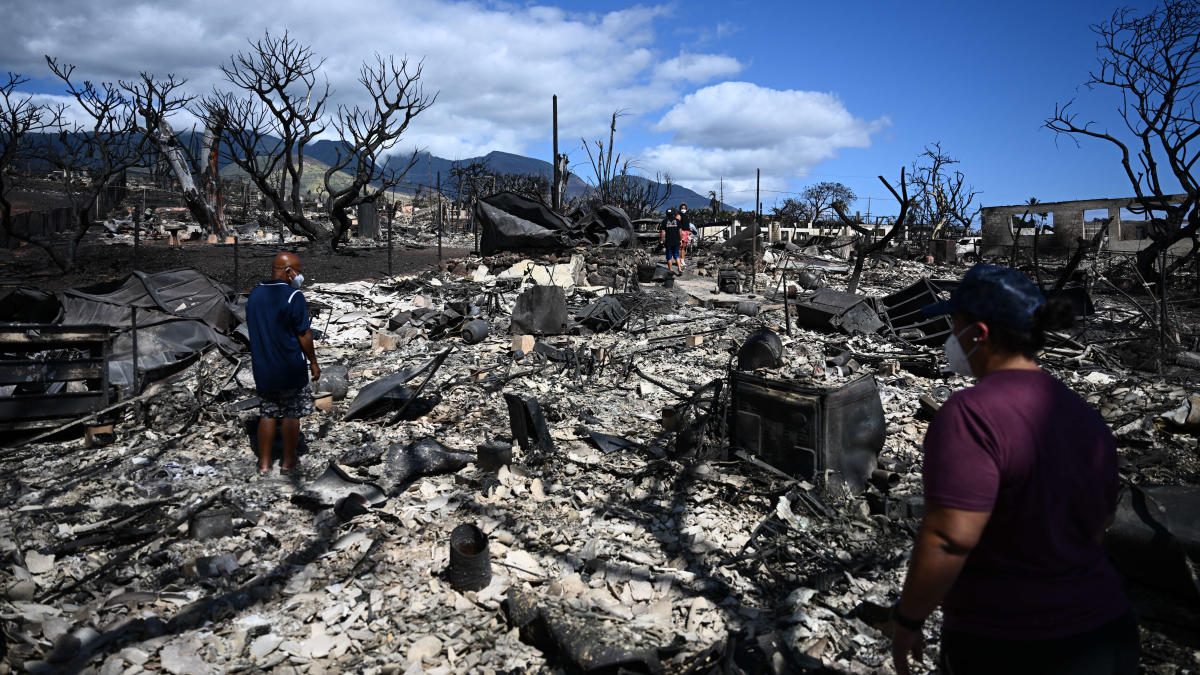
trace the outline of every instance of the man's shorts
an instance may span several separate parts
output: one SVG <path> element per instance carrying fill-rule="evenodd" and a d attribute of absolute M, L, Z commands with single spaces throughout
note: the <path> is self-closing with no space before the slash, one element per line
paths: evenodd
<path fill-rule="evenodd" d="M 303 388 L 266 393 L 262 392 L 257 393 L 260 399 L 260 417 L 270 419 L 298 419 L 312 413 L 314 409 L 310 385 L 306 384 Z"/>
<path fill-rule="evenodd" d="M 667 244 L 666 249 L 666 258 L 668 261 L 674 259 L 680 259 L 680 247 L 677 245 L 672 246 Z"/>

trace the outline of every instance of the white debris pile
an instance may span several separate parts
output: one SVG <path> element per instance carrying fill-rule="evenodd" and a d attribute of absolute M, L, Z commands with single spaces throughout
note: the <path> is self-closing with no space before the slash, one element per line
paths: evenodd
<path fill-rule="evenodd" d="M 891 669 L 884 610 L 897 595 L 920 512 L 920 446 L 931 407 L 966 382 L 932 368 L 934 351 L 881 334 L 854 336 L 787 326 L 778 299 L 760 289 L 743 295 L 766 308 L 752 317 L 710 293 L 635 281 L 637 257 L 606 250 L 554 261 L 508 257 L 460 261 L 453 272 L 307 288 L 322 368 L 343 373 L 346 395 L 304 422 L 300 475 L 256 475 L 253 430 L 257 416 L 248 361 L 210 352 L 127 409 L 111 446 L 83 449 L 78 441 L 38 442 L 4 451 L 5 520 L 0 522 L 4 599 L 0 604 L 11 668 L 40 672 L 94 668 L 103 673 L 242 671 L 286 667 L 302 672 L 542 672 L 620 664 L 650 672 L 703 672 L 724 661 L 774 664 L 775 672 L 822 668 L 867 674 Z M 822 489 L 820 477 L 791 477 L 725 443 L 729 372 L 746 337 L 766 326 L 781 335 L 783 363 L 758 374 L 830 388 L 869 374 L 877 380 L 887 433 L 872 484 L 854 497 Z M 1159 416 L 1185 426 L 1195 415 L 1183 386 L 1072 354 L 1050 358 L 1048 368 L 1103 410 L 1132 462 L 1158 456 L 1138 470 L 1161 481 L 1194 447 L 1193 440 L 1164 427 Z M 518 296 L 532 284 L 559 286 L 572 313 L 607 297 L 618 327 L 567 321 L 575 332 L 524 340 L 509 333 Z M 474 591 L 450 585 L 450 534 L 465 522 L 486 534 L 492 580 Z M 887 294 L 929 275 L 929 266 L 901 262 L 867 269 L 861 292 Z M 487 335 L 468 343 L 463 327 L 476 318 L 488 322 Z M 716 271 L 724 263 L 697 251 L 695 265 Z M 484 466 L 485 451 L 512 456 L 499 467 Z M 822 282 L 837 288 L 845 279 L 829 272 Z"/>

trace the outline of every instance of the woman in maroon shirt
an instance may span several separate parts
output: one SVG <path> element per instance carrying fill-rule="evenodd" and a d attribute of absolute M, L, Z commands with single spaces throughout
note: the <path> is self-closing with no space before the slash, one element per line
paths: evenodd
<path fill-rule="evenodd" d="M 1048 303 L 1038 288 L 1017 270 L 987 265 L 973 266 L 949 300 L 924 308 L 927 314 L 951 314 L 954 328 L 945 345 L 951 371 L 979 379 L 977 384 L 956 393 L 940 408 L 925 437 L 923 478 L 926 505 L 901 598 L 893 609 L 893 657 L 898 674 L 908 673 L 908 654 L 920 659 L 923 619 L 941 604 L 943 611 L 941 665 L 944 673 L 1039 673 L 1120 674 L 1137 672 L 1138 636 L 1121 581 L 1099 545 L 1115 510 L 1118 490 L 1115 440 L 1102 418 L 1073 392 L 1039 368 L 1034 357 L 1045 345 L 1045 331 L 1066 328 L 1073 319 L 1073 307 L 1059 298 Z"/>

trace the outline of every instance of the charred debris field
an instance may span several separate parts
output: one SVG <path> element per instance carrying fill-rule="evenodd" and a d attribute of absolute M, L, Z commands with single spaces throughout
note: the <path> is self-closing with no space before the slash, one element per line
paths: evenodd
<path fill-rule="evenodd" d="M 264 235 L 239 244 L 236 280 L 230 245 L 143 243 L 133 277 L 131 239 L 123 231 L 85 240 L 75 273 L 39 276 L 37 255 L 24 248 L 3 252 L 2 322 L 108 325 L 106 403 L 90 414 L 41 415 L 36 429 L 10 430 L 0 456 L 3 672 L 424 672 L 891 673 L 886 610 L 897 598 L 921 512 L 922 436 L 941 401 L 969 382 L 940 370 L 946 324 L 926 321 L 913 308 L 946 295 L 968 267 L 883 256 L 867 261 L 857 293 L 845 293 L 849 264 L 829 249 L 759 242 L 754 260 L 736 244 L 694 244 L 682 277 L 664 273 L 649 250 L 600 246 L 476 255 L 468 237 L 446 237 L 441 261 L 430 237 L 398 241 L 389 277 L 386 247 L 362 241 L 332 256 L 300 249 L 321 368 L 317 412 L 303 420 L 299 472 L 255 474 L 257 405 L 243 325 L 245 296 L 281 247 Z M 1141 625 L 1144 672 L 1180 673 L 1200 670 L 1196 508 L 1200 481 L 1196 278 L 1176 279 L 1169 352 L 1160 351 L 1153 306 L 1125 258 L 1100 254 L 1082 261 L 1068 286 L 1082 313 L 1077 329 L 1052 338 L 1041 363 L 1103 414 L 1118 440 L 1124 497 L 1105 545 L 1128 583 Z M 32 377 L 5 385 L 0 400 L 33 396 L 52 409 L 96 389 L 85 380 L 47 385 Z M 60 363 L 82 352 L 76 345 L 16 354 L 9 330 L 3 358 Z M 1070 261 L 1043 255 L 1027 273 L 1053 284 Z M 136 367 L 129 314 L 140 315 Z"/>

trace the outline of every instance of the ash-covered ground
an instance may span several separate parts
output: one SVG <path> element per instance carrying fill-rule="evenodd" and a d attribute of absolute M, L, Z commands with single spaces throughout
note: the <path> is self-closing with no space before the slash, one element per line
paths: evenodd
<path fill-rule="evenodd" d="M 452 251 L 438 268 L 434 249 L 400 252 L 394 277 L 380 273 L 387 253 L 377 246 L 336 256 L 303 255 L 322 368 L 345 368 L 348 396 L 304 420 L 300 475 L 256 475 L 251 436 L 256 414 L 248 355 L 210 350 L 115 413 L 115 441 L 86 448 L 77 426 L 54 438 L 1 449 L 4 671 L 8 672 L 192 673 L 273 670 L 284 672 L 564 672 L 622 666 L 629 672 L 891 672 L 885 612 L 898 593 L 921 508 L 921 443 L 930 402 L 969 383 L 931 368 L 937 351 L 886 333 L 855 335 L 785 325 L 778 265 L 785 255 L 775 250 L 760 268 L 757 289 L 734 295 L 759 307 L 752 313 L 716 291 L 716 270 L 747 265 L 700 246 L 672 287 L 635 280 L 649 253 L 595 248 L 533 259 L 532 272 L 515 252 L 482 259 Z M 1057 337 L 1042 364 L 1100 410 L 1118 437 L 1125 483 L 1200 486 L 1195 424 L 1188 417 L 1199 372 L 1186 355 L 1159 365 L 1137 292 L 1092 286 L 1095 310 L 1073 334 Z M 783 363 L 756 374 L 821 388 L 874 376 L 887 428 L 875 481 L 859 493 L 781 473 L 727 442 L 728 387 L 714 397 L 712 383 L 727 381 L 743 341 L 764 327 L 781 335 Z M 516 355 L 509 324 L 520 291 L 538 279 L 562 285 L 572 316 L 607 294 L 627 316 L 614 329 L 540 337 L 541 348 Z M 1195 604 L 1131 580 L 1141 616 L 1145 673 L 1185 673 L 1200 668 Z M 3 275 L 57 288 L 119 276 L 128 270 L 129 243 L 94 242 L 73 277 L 37 276 L 25 250 L 5 254 Z M 468 522 L 487 535 L 492 578 L 483 590 L 455 591 L 448 576 L 450 532 Z M 959 278 L 967 267 L 890 260 L 868 262 L 860 293 L 879 298 L 927 277 Z M 151 245 L 140 252 L 145 270 L 189 266 L 229 284 L 228 247 Z M 439 367 L 420 372 L 375 414 L 344 420 L 367 386 L 448 351 Z M 536 398 L 551 442 L 524 448 L 515 434 L 505 393 Z M 238 290 L 246 291 L 278 248 L 266 243 L 243 247 Z M 511 451 L 511 464 L 486 472 L 473 461 L 480 445 Z M 490 335 L 468 345 L 454 328 L 474 307 Z M 332 509 L 334 498 L 356 490 L 375 499 L 369 507 Z M 819 284 L 842 291 L 847 276 L 826 260 Z M 1101 260 L 1095 272 L 1119 286 L 1120 260 Z M 1180 302 L 1176 326 L 1196 327 L 1195 309 Z M 1178 338 L 1186 349 L 1197 336 L 1184 328 Z M 920 668 L 930 668 L 937 654 L 932 643 Z M 423 453 L 438 455 L 440 463 L 415 462 Z"/>

